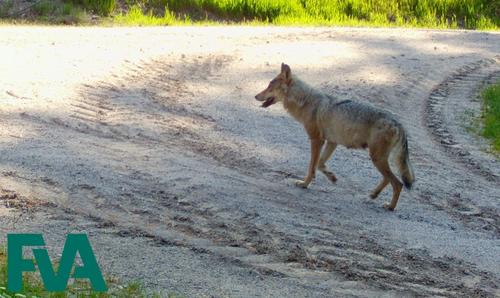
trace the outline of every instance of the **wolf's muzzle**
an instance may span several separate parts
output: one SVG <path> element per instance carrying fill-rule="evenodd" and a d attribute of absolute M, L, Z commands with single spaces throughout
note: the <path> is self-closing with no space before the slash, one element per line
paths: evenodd
<path fill-rule="evenodd" d="M 262 104 L 261 107 L 265 107 L 264 108 L 268 107 L 273 104 L 275 103 L 275 97 L 271 97 L 267 98 Z"/>

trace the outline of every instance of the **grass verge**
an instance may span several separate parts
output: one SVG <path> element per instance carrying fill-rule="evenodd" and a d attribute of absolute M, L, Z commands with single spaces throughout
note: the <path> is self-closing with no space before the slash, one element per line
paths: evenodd
<path fill-rule="evenodd" d="M 24 24 L 29 23 L 56 24 L 89 24 L 90 18 L 86 10 L 81 6 L 69 1 L 57 0 L 40 0 L 28 2 L 9 0 L 4 1 L 0 1 L 0 22 L 5 23 L 19 23 Z"/>
<path fill-rule="evenodd" d="M 500 28 L 500 0 L 325 0 L 53 0 L 35 0 L 31 13 L 20 13 L 23 9 L 13 4 L 32 1 L 21 1 L 8 0 L 0 2 L 0 18 L 30 18 L 35 21 L 87 24 L 104 23 L 110 25 L 135 25 L 148 26 L 190 24 L 230 24 L 316 26 L 344 25 L 353 26 L 449 28 L 457 28 L 495 30 Z"/>
<path fill-rule="evenodd" d="M 133 5 L 126 14 L 119 14 L 113 18 L 112 23 L 123 25 L 129 25 L 152 26 L 177 25 L 185 23 L 179 19 L 169 10 L 165 8 L 163 16 L 157 16 L 151 11 L 145 13 L 139 5 Z"/>
<path fill-rule="evenodd" d="M 483 136 L 491 140 L 493 149 L 495 152 L 500 153 L 500 82 L 499 82 L 487 87 L 482 93 L 481 95 L 483 99 L 483 114 L 484 124 L 482 132 Z"/>
<path fill-rule="evenodd" d="M 139 282 L 131 282 L 124 286 L 120 285 L 113 279 L 108 277 L 106 281 L 109 289 L 107 293 L 101 293 L 92 291 L 89 282 L 77 280 L 70 283 L 70 284 L 65 292 L 46 292 L 40 278 L 36 273 L 23 273 L 23 290 L 18 293 L 12 293 L 7 290 L 7 257 L 5 248 L 0 248 L 0 297 L 10 298 L 27 297 L 25 298 L 40 297 L 60 298 L 73 297 L 88 297 L 95 298 L 122 297 L 161 297 L 161 294 L 152 293 L 148 293 Z M 167 297 L 177 297 L 177 296 L 170 294 Z"/>

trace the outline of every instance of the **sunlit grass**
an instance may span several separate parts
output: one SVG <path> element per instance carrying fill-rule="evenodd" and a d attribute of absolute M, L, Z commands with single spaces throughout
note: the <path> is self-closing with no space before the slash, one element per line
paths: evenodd
<path fill-rule="evenodd" d="M 373 0 L 369 1 L 361 0 L 206 0 L 154 0 L 152 1 L 142 1 L 145 7 L 152 9 L 158 9 L 158 5 L 164 5 L 169 7 L 175 12 L 183 11 L 193 16 L 193 19 L 197 20 L 205 15 L 225 20 L 239 22 L 243 20 L 256 20 L 262 24 L 289 25 L 356 25 L 401 26 L 443 28 L 496 29 L 500 24 L 495 3 L 489 0 Z"/>
<path fill-rule="evenodd" d="M 483 135 L 484 136 L 492 141 L 492 147 L 496 152 L 500 153 L 500 81 L 488 87 L 482 92 L 483 104 L 483 116 L 484 120 Z"/>
<path fill-rule="evenodd" d="M 152 11 L 145 13 L 142 10 L 138 5 L 133 5 L 127 13 L 118 15 L 113 19 L 114 23 L 122 25 L 130 25 L 153 26 L 161 26 L 179 24 L 189 21 L 182 21 L 176 18 L 172 12 L 166 8 L 163 16 L 159 17 L 154 15 Z"/>
<path fill-rule="evenodd" d="M 83 14 L 97 14 L 101 16 L 112 15 L 101 19 L 97 23 L 125 25 L 156 26 L 202 24 L 288 25 L 299 26 L 366 26 L 389 27 L 459 28 L 489 30 L 497 30 L 500 25 L 498 10 L 498 0 L 319 0 L 124 0 L 124 6 L 117 5 L 118 1 L 110 0 L 41 0 L 34 9 L 38 18 L 34 20 L 51 21 L 50 16 L 60 16 L 56 18 L 52 17 L 53 22 L 60 22 L 62 16 L 70 15 L 78 24 L 87 24 L 91 21 Z M 12 0 L 7 0 L 0 4 L 0 18 L 12 5 Z"/>

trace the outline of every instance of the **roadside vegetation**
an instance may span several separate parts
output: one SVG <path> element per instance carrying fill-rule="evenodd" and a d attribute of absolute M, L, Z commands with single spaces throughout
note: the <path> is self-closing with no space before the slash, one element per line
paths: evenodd
<path fill-rule="evenodd" d="M 491 140 L 493 149 L 495 152 L 500 153 L 500 81 L 488 87 L 482 92 L 483 104 L 483 112 L 484 126 L 482 132 L 483 136 Z"/>
<path fill-rule="evenodd" d="M 486 29 L 498 29 L 500 25 L 500 0 L 318 0 L 52 0 L 43 0 L 21 1 L 7 0 L 0 2 L 0 17 L 9 20 L 28 20 L 36 22 L 84 24 L 161 25 L 207 23 L 217 24 L 237 23 L 287 25 L 330 25 L 375 26 Z"/>
<path fill-rule="evenodd" d="M 124 286 L 119 285 L 117 282 L 110 278 L 107 278 L 107 284 L 109 289 L 107 293 L 100 293 L 92 291 L 89 283 L 78 280 L 72 283 L 65 292 L 46 292 L 38 274 L 32 273 L 23 273 L 23 290 L 19 293 L 12 293 L 7 290 L 7 258 L 5 248 L 0 248 L 0 298 L 14 298 L 25 297 L 27 298 L 38 297 L 63 298 L 68 297 L 89 297 L 93 298 L 124 297 L 162 297 L 158 294 L 147 293 L 140 283 L 136 282 L 132 282 Z M 167 297 L 178 297 L 176 296 L 170 295 Z"/>

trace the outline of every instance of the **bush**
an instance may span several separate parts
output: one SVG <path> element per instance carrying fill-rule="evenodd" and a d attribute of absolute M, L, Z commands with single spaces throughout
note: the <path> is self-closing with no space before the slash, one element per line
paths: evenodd
<path fill-rule="evenodd" d="M 86 9 L 91 11 L 99 15 L 106 16 L 107 16 L 111 15 L 114 11 L 116 7 L 116 0 L 75 0 L 74 2 L 81 5 Z"/>

